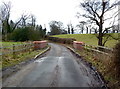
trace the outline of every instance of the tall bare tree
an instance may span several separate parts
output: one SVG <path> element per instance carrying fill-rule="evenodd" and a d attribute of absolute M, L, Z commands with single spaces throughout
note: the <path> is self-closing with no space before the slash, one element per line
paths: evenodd
<path fill-rule="evenodd" d="M 112 18 L 113 17 L 106 18 L 105 15 L 106 13 L 114 9 L 115 9 L 116 5 L 118 5 L 118 3 L 116 2 L 112 4 L 110 4 L 110 0 L 84 0 L 81 4 L 80 2 L 80 7 L 82 7 L 86 12 L 86 13 L 79 16 L 82 16 L 94 22 L 98 27 L 98 37 L 97 35 L 98 41 L 98 45 L 100 46 L 104 46 L 103 38 L 105 35 L 106 30 L 110 29 L 112 26 L 108 28 L 104 29 L 103 30 L 103 26 L 104 22 Z"/>
<path fill-rule="evenodd" d="M 78 25 L 77 26 L 79 29 L 80 27 L 80 33 L 84 34 L 83 33 L 84 29 L 85 31 L 85 26 L 86 22 L 84 21 L 80 21 Z"/>
<path fill-rule="evenodd" d="M 71 33 L 74 34 L 74 28 L 72 24 L 70 24 L 71 28 Z"/>
<path fill-rule="evenodd" d="M 30 17 L 30 15 L 24 14 L 22 14 L 21 19 L 21 25 L 22 27 L 26 27 L 27 23 L 27 21 Z"/>
<path fill-rule="evenodd" d="M 34 15 L 31 15 L 31 24 L 34 28 L 35 27 L 36 19 Z"/>
<path fill-rule="evenodd" d="M 50 27 L 50 31 L 51 29 L 50 35 L 56 35 L 63 34 L 65 32 L 63 24 L 61 21 L 52 21 L 49 23 Z"/>
<path fill-rule="evenodd" d="M 70 34 L 70 25 L 69 24 L 67 25 L 68 29 L 68 34 Z"/>
<path fill-rule="evenodd" d="M 7 39 L 7 33 L 10 33 L 11 31 L 9 22 L 11 9 L 11 2 L 5 3 L 4 1 L 3 3 L 0 7 L 0 14 L 1 12 L 0 16 L 1 14 L 0 19 L 2 23 L 2 31 L 3 37 L 6 41 Z"/>
<path fill-rule="evenodd" d="M 85 26 L 86 22 L 85 21 L 81 21 L 80 24 L 81 25 L 82 25 L 81 33 L 83 33 L 84 29 L 85 31 Z"/>

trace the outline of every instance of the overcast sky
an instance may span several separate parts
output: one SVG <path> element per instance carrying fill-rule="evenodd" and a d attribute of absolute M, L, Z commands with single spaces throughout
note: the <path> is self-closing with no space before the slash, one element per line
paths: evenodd
<path fill-rule="evenodd" d="M 0 3 L 4 2 L 8 2 L 10 1 L 12 5 L 11 11 L 11 15 L 10 19 L 12 19 L 14 21 L 18 20 L 21 16 L 23 13 L 28 14 L 32 14 L 36 17 L 37 23 L 38 24 L 44 26 L 44 24 L 46 25 L 47 29 L 49 29 L 49 25 L 48 23 L 53 20 L 59 21 L 63 22 L 63 23 L 65 27 L 71 22 L 74 25 L 72 26 L 76 26 L 80 20 L 76 17 L 77 11 L 82 12 L 79 7 L 79 5 L 82 0 L 0 0 Z M 111 0 L 112 2 L 115 0 Z"/>
<path fill-rule="evenodd" d="M 0 4 L 2 2 L 6 2 L 10 1 L 12 4 L 11 12 L 11 16 L 10 18 L 14 21 L 15 21 L 20 18 L 21 14 L 26 13 L 35 15 L 35 16 L 37 19 L 37 24 L 42 24 L 43 27 L 45 23 L 47 27 L 49 26 L 48 23 L 53 20 L 55 20 L 63 22 L 65 26 L 66 25 L 70 23 L 70 22 L 75 26 L 78 22 L 78 17 L 77 19 L 76 15 L 80 1 L 81 0 L 0 0 Z"/>

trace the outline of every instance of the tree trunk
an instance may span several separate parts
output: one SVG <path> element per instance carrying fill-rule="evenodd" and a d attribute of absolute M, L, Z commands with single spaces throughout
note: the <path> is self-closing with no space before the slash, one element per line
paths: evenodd
<path fill-rule="evenodd" d="M 114 29 L 112 33 L 115 33 L 115 31 Z"/>
<path fill-rule="evenodd" d="M 98 43 L 99 46 L 103 46 L 102 43 L 102 34 L 99 34 Z"/>
<path fill-rule="evenodd" d="M 106 30 L 106 33 L 108 33 L 108 30 Z"/>
<path fill-rule="evenodd" d="M 90 33 L 88 34 L 91 34 L 91 27 L 90 29 Z"/>
<path fill-rule="evenodd" d="M 7 33 L 11 33 L 11 29 L 8 21 L 8 19 L 6 24 L 7 26 Z"/>
<path fill-rule="evenodd" d="M 88 27 L 86 27 L 86 34 L 88 34 Z"/>
<path fill-rule="evenodd" d="M 102 42 L 103 38 L 102 28 L 102 24 L 100 24 L 99 29 L 98 41 L 98 45 L 101 46 L 103 46 Z"/>

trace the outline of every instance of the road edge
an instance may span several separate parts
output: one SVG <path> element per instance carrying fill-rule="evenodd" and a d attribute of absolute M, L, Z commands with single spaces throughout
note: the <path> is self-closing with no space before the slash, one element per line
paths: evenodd
<path fill-rule="evenodd" d="M 49 45 L 48 48 L 46 48 L 45 50 L 36 55 L 35 57 L 28 60 L 19 63 L 20 63 L 10 67 L 4 70 L 2 70 L 0 72 L 2 72 L 2 75 L 0 76 L 2 78 L 2 81 L 6 80 L 10 76 L 17 72 L 24 66 L 34 61 L 34 60 L 37 60 L 37 58 L 40 58 L 41 55 L 43 57 L 44 56 L 43 54 L 44 54 L 49 51 L 51 48 Z M 4 71 L 4 74 L 3 74 Z M 42 55 L 43 55 L 43 56 Z"/>
<path fill-rule="evenodd" d="M 50 45 L 48 48 L 35 56 L 34 59 L 37 59 L 38 58 L 45 53 L 51 49 Z"/>
<path fill-rule="evenodd" d="M 86 66 L 87 66 L 95 72 L 95 75 L 98 75 L 95 77 L 98 77 L 98 80 L 99 78 L 102 84 L 102 87 L 106 89 L 108 89 L 108 87 L 104 78 L 100 72 L 92 65 L 93 64 L 87 61 L 88 60 L 83 59 L 81 55 L 72 48 L 68 46 L 64 45 L 62 46 L 64 46 L 72 52 L 72 53 L 76 55 L 76 57 L 81 58 L 81 62 L 82 60 Z"/>

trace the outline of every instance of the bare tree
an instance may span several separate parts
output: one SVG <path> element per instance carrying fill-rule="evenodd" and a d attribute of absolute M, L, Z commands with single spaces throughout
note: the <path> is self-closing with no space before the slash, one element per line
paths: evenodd
<path fill-rule="evenodd" d="M 80 21 L 78 25 L 77 26 L 79 29 L 80 27 L 80 33 L 84 34 L 83 33 L 84 29 L 85 31 L 85 26 L 86 22 L 84 21 Z"/>
<path fill-rule="evenodd" d="M 70 23 L 71 33 L 72 34 L 74 34 L 74 28 L 72 24 L 73 23 Z"/>
<path fill-rule="evenodd" d="M 27 19 L 29 19 L 30 15 L 24 14 L 22 14 L 21 19 L 21 25 L 22 27 L 26 27 L 27 23 Z"/>
<path fill-rule="evenodd" d="M 0 16 L 1 14 L 0 19 L 2 23 L 2 29 L 3 39 L 6 40 L 7 40 L 7 33 L 10 33 L 11 31 L 9 21 L 11 9 L 11 2 L 6 3 L 2 2 L 4 3 L 0 6 L 0 14 L 1 12 Z"/>
<path fill-rule="evenodd" d="M 7 36 L 8 34 L 13 32 L 20 23 L 21 22 L 23 22 L 25 26 L 25 22 L 27 18 L 27 17 L 28 16 L 23 14 L 20 19 L 17 20 L 19 21 L 13 22 L 14 21 L 10 20 L 11 8 L 11 2 L 5 3 L 4 1 L 3 3 L 0 7 L 0 20 L 2 24 L 1 29 L 2 27 L 2 32 L 3 38 L 2 36 L 3 40 L 7 40 Z"/>
<path fill-rule="evenodd" d="M 82 33 L 83 35 L 83 29 L 84 31 L 83 26 L 84 25 L 80 24 L 75 26 L 79 29 L 77 30 L 80 30 L 79 34 L 80 33 L 81 34 Z"/>
<path fill-rule="evenodd" d="M 1 15 L 0 20 L 2 20 L 2 21 L 7 19 L 8 21 L 10 17 L 11 6 L 11 2 L 5 3 L 4 1 L 3 3 L 0 7 L 0 9 Z"/>
<path fill-rule="evenodd" d="M 31 15 L 31 26 L 35 27 L 36 19 L 34 15 Z"/>
<path fill-rule="evenodd" d="M 0 19 L 0 42 L 2 39 L 2 23 Z"/>
<path fill-rule="evenodd" d="M 82 16 L 94 22 L 98 27 L 98 37 L 97 35 L 98 41 L 98 45 L 100 46 L 104 46 L 103 38 L 105 35 L 106 30 L 110 29 L 112 26 L 105 29 L 103 29 L 103 26 L 104 22 L 112 18 L 113 17 L 105 18 L 105 15 L 107 12 L 112 10 L 116 8 L 114 7 L 119 4 L 116 2 L 110 5 L 110 3 L 109 5 L 110 0 L 84 0 L 84 2 L 82 3 L 80 3 L 80 5 L 87 13 L 80 15 L 81 16 Z"/>
<path fill-rule="evenodd" d="M 68 29 L 68 34 L 70 34 L 70 25 L 69 24 L 67 25 Z"/>
<path fill-rule="evenodd" d="M 25 28 L 23 27 L 30 26 L 35 27 L 36 23 L 35 25 L 36 20 L 35 16 L 31 14 L 32 15 L 30 15 L 23 13 L 20 18 L 16 21 L 12 29 L 13 31 L 17 26 L 20 27 Z"/>
<path fill-rule="evenodd" d="M 14 25 L 12 29 L 13 32 L 21 21 L 23 19 L 20 18 Z"/>
<path fill-rule="evenodd" d="M 50 31 L 51 29 L 50 35 L 58 35 L 63 33 L 64 32 L 65 32 L 63 24 L 61 21 L 52 21 L 49 23 L 50 27 Z"/>
<path fill-rule="evenodd" d="M 72 34 L 74 34 L 74 27 L 72 25 L 71 30 Z"/>

